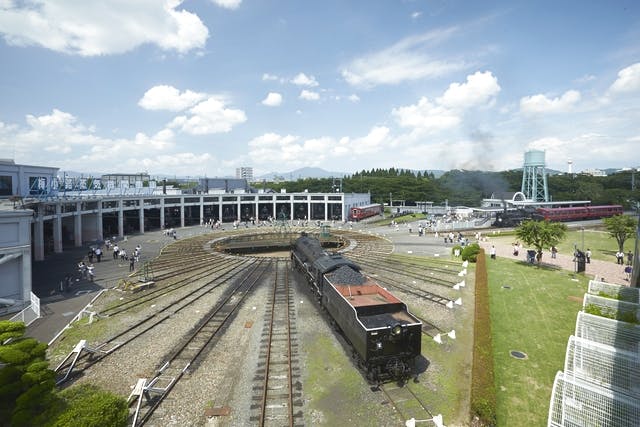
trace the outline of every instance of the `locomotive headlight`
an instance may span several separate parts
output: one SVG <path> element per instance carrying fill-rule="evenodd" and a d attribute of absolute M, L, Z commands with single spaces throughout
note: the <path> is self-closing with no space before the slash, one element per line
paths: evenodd
<path fill-rule="evenodd" d="M 392 335 L 397 336 L 401 334 L 402 330 L 402 329 L 401 325 L 397 324 L 392 328 L 391 333 Z"/>
<path fill-rule="evenodd" d="M 382 346 L 382 342 L 376 342 L 376 348 L 377 350 L 381 350 L 383 345 Z"/>

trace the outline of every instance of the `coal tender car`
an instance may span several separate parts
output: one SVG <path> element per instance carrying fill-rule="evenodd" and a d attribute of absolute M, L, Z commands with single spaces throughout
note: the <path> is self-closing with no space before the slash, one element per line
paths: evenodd
<path fill-rule="evenodd" d="M 303 235 L 294 242 L 291 256 L 295 267 L 304 273 L 311 287 L 332 319 L 352 346 L 359 365 L 366 374 L 368 380 L 379 383 L 384 381 L 393 380 L 403 381 L 417 374 L 415 367 L 415 358 L 421 354 L 421 322 L 409 312 L 405 304 L 370 278 L 362 274 L 358 265 L 340 255 L 326 253 L 317 239 Z"/>

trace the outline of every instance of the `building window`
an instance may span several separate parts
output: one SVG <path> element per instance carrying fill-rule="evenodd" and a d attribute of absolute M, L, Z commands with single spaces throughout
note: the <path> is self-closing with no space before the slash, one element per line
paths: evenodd
<path fill-rule="evenodd" d="M 12 177 L 13 176 L 0 176 L 0 196 L 10 196 L 13 194 Z"/>

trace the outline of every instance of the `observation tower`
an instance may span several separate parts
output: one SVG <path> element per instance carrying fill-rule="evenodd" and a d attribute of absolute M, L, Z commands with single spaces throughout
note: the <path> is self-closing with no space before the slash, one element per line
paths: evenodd
<path fill-rule="evenodd" d="M 525 196 L 527 200 L 535 202 L 549 202 L 547 181 L 545 169 L 545 152 L 538 150 L 530 150 L 525 152 L 523 170 L 523 174 L 521 191 Z"/>

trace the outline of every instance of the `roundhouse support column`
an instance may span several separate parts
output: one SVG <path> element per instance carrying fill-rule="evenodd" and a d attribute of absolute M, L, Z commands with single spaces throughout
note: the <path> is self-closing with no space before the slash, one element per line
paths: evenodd
<path fill-rule="evenodd" d="M 257 198 L 255 202 L 254 211 L 254 216 L 253 214 L 254 219 L 256 222 L 256 224 L 259 224 L 259 214 L 260 216 L 259 209 L 259 198 Z"/>
<path fill-rule="evenodd" d="M 308 197 L 307 202 L 307 209 L 306 220 L 311 220 L 311 202 Z"/>
<path fill-rule="evenodd" d="M 290 220 L 293 221 L 294 219 L 294 203 L 293 196 L 290 196 Z"/>
<path fill-rule="evenodd" d="M 221 224 L 222 222 L 223 205 L 222 198 L 223 200 L 222 196 L 220 196 L 218 206 L 218 220 L 219 220 Z"/>
<path fill-rule="evenodd" d="M 144 234 L 145 231 L 144 226 L 144 198 L 139 199 L 139 229 L 141 234 Z"/>
<path fill-rule="evenodd" d="M 102 201 L 98 199 L 98 205 L 96 221 L 97 233 L 97 238 L 100 240 L 104 240 L 103 225 L 103 218 Z"/>
<path fill-rule="evenodd" d="M 53 233 L 54 253 L 63 253 L 62 238 L 62 226 L 61 207 L 61 203 L 57 202 L 55 208 L 56 213 L 53 222 Z"/>
<path fill-rule="evenodd" d="M 200 196 L 200 200 L 199 219 L 200 224 L 203 225 L 204 223 L 204 197 L 202 196 Z"/>
<path fill-rule="evenodd" d="M 241 209 L 240 196 L 236 196 L 237 198 L 237 202 L 236 200 L 237 206 L 236 212 L 237 214 L 237 219 L 240 223 L 241 219 Z"/>
<path fill-rule="evenodd" d="M 325 215 L 324 221 L 328 221 L 329 219 L 329 205 L 325 197 L 324 207 Z"/>
<path fill-rule="evenodd" d="M 124 200 L 119 198 L 118 203 L 118 236 L 121 238 L 125 237 L 124 236 L 124 212 L 123 214 Z"/>
<path fill-rule="evenodd" d="M 184 227 L 185 225 L 185 212 L 184 197 L 181 197 L 180 200 L 180 227 Z"/>
<path fill-rule="evenodd" d="M 165 209 L 164 198 L 161 198 L 160 201 L 160 227 L 163 231 L 165 228 Z"/>
<path fill-rule="evenodd" d="M 23 293 L 22 298 L 26 301 L 30 300 L 30 295 L 32 291 L 32 263 L 30 250 L 30 246 L 26 245 L 22 250 L 21 265 L 22 263 L 22 275 Z"/>
<path fill-rule="evenodd" d="M 76 202 L 76 210 L 74 220 L 74 243 L 76 247 L 82 246 L 82 206 L 81 202 Z"/>
<path fill-rule="evenodd" d="M 33 238 L 34 244 L 34 257 L 36 261 L 40 261 L 44 260 L 44 227 L 43 218 L 41 212 L 37 212 L 37 216 L 35 220 L 34 227 L 34 234 Z M 39 209 L 41 208 L 39 205 Z"/>

